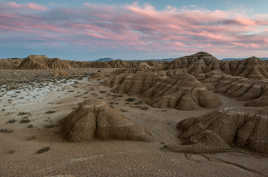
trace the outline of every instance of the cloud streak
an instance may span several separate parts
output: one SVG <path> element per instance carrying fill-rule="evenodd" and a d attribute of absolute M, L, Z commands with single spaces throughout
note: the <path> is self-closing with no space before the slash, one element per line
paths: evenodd
<path fill-rule="evenodd" d="M 7 7 L 5 8 L 18 9 L 29 9 L 39 11 L 43 11 L 47 10 L 47 6 L 46 8 L 45 6 L 34 3 L 23 4 L 19 4 L 15 2 L 9 2 L 5 4 L 3 2 L 3 6 Z"/>
<path fill-rule="evenodd" d="M 230 11 L 195 9 L 178 9 L 170 6 L 162 10 L 158 10 L 148 4 L 142 6 L 134 3 L 134 4 L 123 6 L 101 5 L 85 3 L 81 7 L 71 8 L 60 7 L 54 8 L 49 8 L 45 6 L 33 3 L 23 4 L 19 4 L 15 2 L 10 2 L 6 3 L 0 3 L 0 36 L 7 36 L 0 41 L 12 39 L 15 44 L 29 42 L 34 40 L 41 45 L 58 44 L 67 44 L 79 46 L 86 46 L 90 49 L 94 49 L 98 46 L 105 50 L 113 48 L 123 52 L 125 49 L 135 51 L 141 51 L 147 53 L 159 52 L 166 53 L 186 53 L 196 52 L 202 50 L 208 51 L 219 56 L 264 55 L 268 55 L 268 14 L 257 14 L 253 16 L 248 16 L 247 14 Z M 17 40 L 12 37 L 17 35 Z"/>

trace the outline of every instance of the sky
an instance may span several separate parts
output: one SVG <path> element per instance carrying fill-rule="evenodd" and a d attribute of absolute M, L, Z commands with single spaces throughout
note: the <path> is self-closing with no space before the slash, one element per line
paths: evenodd
<path fill-rule="evenodd" d="M 146 59 L 178 57 L 204 51 L 208 52 L 219 58 L 230 57 L 248 57 L 252 56 L 263 57 L 268 57 L 268 0 L 262 0 L 146 0 L 93 0 L 89 1 L 79 0 L 38 0 L 34 1 L 22 0 L 0 0 L 0 58 L 17 57 L 25 57 L 31 54 L 39 54 L 67 59 L 80 60 L 94 60 L 98 58 L 107 57 L 126 59 Z"/>

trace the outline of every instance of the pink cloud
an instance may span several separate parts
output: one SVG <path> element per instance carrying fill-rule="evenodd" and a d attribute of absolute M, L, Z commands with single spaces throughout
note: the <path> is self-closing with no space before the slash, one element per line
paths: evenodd
<path fill-rule="evenodd" d="M 7 3 L 9 7 L 14 8 L 19 8 L 24 7 L 22 5 L 18 4 L 15 2 L 9 2 Z"/>
<path fill-rule="evenodd" d="M 5 5 L 3 10 L 9 9 L 5 11 L 0 11 L 0 35 L 8 34 L 7 32 L 25 37 L 34 34 L 35 39 L 49 40 L 45 42 L 47 43 L 53 38 L 69 44 L 86 45 L 91 46 L 96 44 L 108 49 L 112 46 L 119 49 L 126 48 L 130 50 L 134 50 L 148 52 L 160 51 L 165 52 L 187 52 L 199 50 L 215 51 L 220 54 L 226 53 L 231 54 L 235 51 L 244 51 L 248 53 L 256 49 L 268 54 L 268 14 L 256 15 L 250 17 L 246 14 L 232 11 L 212 10 L 207 10 L 177 9 L 173 7 L 168 7 L 162 10 L 158 10 L 149 4 L 142 6 L 135 4 L 124 6 L 98 5 L 85 3 L 81 8 L 65 8 L 49 9 L 46 7 L 35 3 L 21 4 L 13 2 L 0 5 Z M 17 11 L 14 9 L 31 9 L 35 11 L 41 11 L 38 14 L 24 11 Z"/>
<path fill-rule="evenodd" d="M 15 8 L 20 9 L 18 8 L 30 9 L 38 11 L 43 11 L 47 10 L 47 6 L 46 8 L 45 6 L 34 3 L 23 4 L 19 4 L 15 2 L 9 2 L 8 1 L 7 6 L 11 8 Z"/>
<path fill-rule="evenodd" d="M 28 8 L 39 11 L 43 11 L 47 10 L 47 7 L 34 3 L 28 3 L 27 6 Z"/>

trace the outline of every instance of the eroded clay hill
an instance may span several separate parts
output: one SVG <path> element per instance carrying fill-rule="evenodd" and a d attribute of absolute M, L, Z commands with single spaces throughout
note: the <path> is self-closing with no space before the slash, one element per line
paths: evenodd
<path fill-rule="evenodd" d="M 89 100 L 80 104 L 78 109 L 74 111 L 65 118 L 62 122 L 62 133 L 65 139 L 76 142 L 87 141 L 91 141 L 95 139 L 101 139 L 105 140 L 109 139 L 128 140 L 146 141 L 149 140 L 149 137 L 145 130 L 124 116 L 117 110 L 110 107 L 103 102 L 98 101 L 94 100 Z"/>
<path fill-rule="evenodd" d="M 140 71 L 150 71 L 163 69 L 164 65 L 162 62 L 154 61 L 128 61 L 116 60 L 112 60 L 114 61 L 102 62 L 89 62 L 90 67 L 99 68 L 115 68 L 115 70 L 117 73 L 128 72 L 134 73 Z"/>
<path fill-rule="evenodd" d="M 16 69 L 20 64 L 22 60 L 20 59 L 0 59 L 0 69 Z"/>
<path fill-rule="evenodd" d="M 169 64 L 168 69 L 186 69 L 188 73 L 189 73 L 196 76 L 206 73 L 213 70 L 217 70 L 220 69 L 220 61 L 215 57 L 208 53 L 204 52 L 200 52 L 192 55 L 179 58 L 176 59 Z"/>
<path fill-rule="evenodd" d="M 100 62 L 101 61 L 90 62 L 90 66 L 96 68 L 126 68 L 129 64 L 129 62 L 121 60 L 114 60 L 110 61 Z"/>
<path fill-rule="evenodd" d="M 146 72 L 150 72 L 155 70 L 154 67 L 149 65 L 149 64 L 145 62 L 141 62 L 137 64 L 127 68 L 119 68 L 114 70 L 113 73 L 114 74 L 130 73 L 136 73 L 141 71 Z"/>
<path fill-rule="evenodd" d="M 186 119 L 182 121 L 177 124 L 177 129 L 179 133 L 179 137 L 184 145 L 176 146 L 167 146 L 167 148 L 173 151 L 182 152 L 202 153 L 231 151 L 231 146 L 237 146 L 259 152 L 266 153 L 268 152 L 268 119 L 267 114 L 249 113 L 245 113 L 238 111 L 232 111 L 226 112 L 216 111 L 203 116 L 194 118 Z"/>
<path fill-rule="evenodd" d="M 154 65 L 154 62 L 151 63 L 150 62 L 141 61 L 143 62 L 135 61 L 118 60 L 111 60 L 113 61 L 109 61 L 99 62 L 101 61 L 88 62 L 90 63 L 90 67 L 99 68 L 127 68 L 132 69 L 130 68 L 136 69 L 145 67 L 144 66 L 144 64 L 149 66 L 149 63 L 152 65 Z"/>
<path fill-rule="evenodd" d="M 209 89 L 214 91 L 214 92 L 222 94 L 226 96 L 234 98 L 241 101 L 246 101 L 245 106 L 268 106 L 268 82 L 265 80 L 253 79 L 249 79 L 244 77 L 238 76 L 232 76 L 221 72 L 217 72 L 213 71 L 214 72 L 210 72 L 205 75 L 205 79 L 202 79 L 201 82 L 205 84 Z"/>
<path fill-rule="evenodd" d="M 224 73 L 235 76 L 239 76 L 252 79 L 263 79 L 268 78 L 268 67 L 267 62 L 266 62 L 255 57 L 251 57 L 249 58 L 244 60 L 236 61 L 223 61 L 221 64 L 221 69 Z"/>
<path fill-rule="evenodd" d="M 169 64 L 168 69 L 184 69 L 189 73 L 195 76 L 199 79 L 200 78 L 202 79 L 203 75 L 209 72 L 214 71 L 221 71 L 226 74 L 234 76 L 239 76 L 251 79 L 264 79 L 268 78 L 268 67 L 267 62 L 266 62 L 255 57 L 251 57 L 247 59 L 243 60 L 233 61 L 223 61 L 219 60 L 215 57 L 208 53 L 204 52 L 200 52 L 189 56 L 187 56 L 176 59 Z"/>
<path fill-rule="evenodd" d="M 56 58 L 54 59 L 50 59 L 45 56 L 35 55 L 31 55 L 24 59 L 18 67 L 18 69 L 53 69 L 62 70 L 67 69 L 71 69 L 71 65 L 66 61 L 61 60 Z"/>
<path fill-rule="evenodd" d="M 169 75 L 168 72 L 157 73 L 153 72 L 139 72 L 134 74 L 132 73 L 125 73 L 117 75 L 112 76 L 107 82 L 108 85 L 113 88 L 114 92 L 124 93 L 130 95 L 135 95 L 141 97 L 148 104 L 152 106 L 157 107 L 163 108 L 165 107 L 174 108 L 182 110 L 192 110 L 197 109 L 201 107 L 206 108 L 214 108 L 220 105 L 221 103 L 220 99 L 212 92 L 207 90 L 206 87 L 193 76 L 184 72 L 178 72 L 174 74 Z"/>

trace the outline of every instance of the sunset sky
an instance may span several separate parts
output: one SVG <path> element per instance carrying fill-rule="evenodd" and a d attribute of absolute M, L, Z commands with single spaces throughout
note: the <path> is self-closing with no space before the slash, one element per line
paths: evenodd
<path fill-rule="evenodd" d="M 57 57 L 69 59 L 90 60 L 105 57 L 128 59 L 138 59 L 161 58 L 177 57 L 194 53 L 200 51 L 206 51 L 219 58 L 228 57 L 246 57 L 251 56 L 268 57 L 268 0 L 162 0 L 149 0 L 145 1 L 137 0 L 93 0 L 89 1 L 77 0 L 56 0 L 52 1 L 42 0 L 32 1 L 22 0 L 12 1 L 0 0 L 0 58 L 11 57 L 24 57 L 30 54 L 44 54 L 50 57 Z"/>

